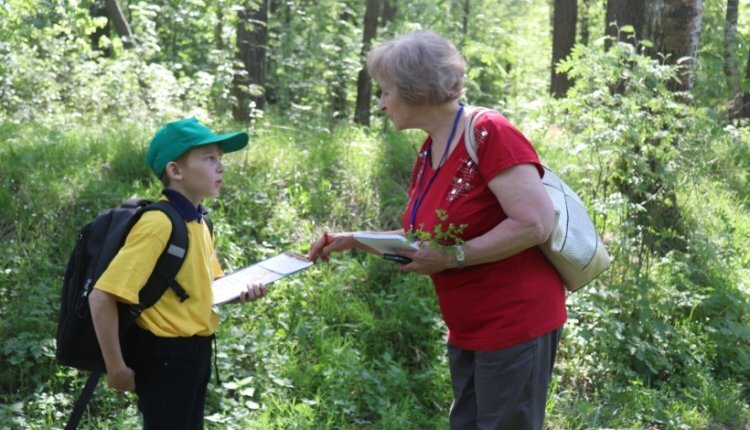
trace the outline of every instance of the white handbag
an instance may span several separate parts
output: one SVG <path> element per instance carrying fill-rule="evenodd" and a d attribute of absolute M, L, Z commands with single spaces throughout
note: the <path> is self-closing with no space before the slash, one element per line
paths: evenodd
<path fill-rule="evenodd" d="M 548 168 L 544 166 L 545 173 L 542 181 L 555 209 L 556 218 L 552 234 L 546 242 L 540 245 L 541 250 L 560 275 L 568 291 L 575 291 L 591 282 L 607 269 L 611 261 L 611 257 L 607 252 L 593 222 L 580 198 L 570 187 Z M 464 139 L 467 151 L 472 160 L 478 165 L 474 128 L 478 118 L 492 110 L 484 108 L 472 108 L 469 112 L 470 119 L 465 129 Z"/>

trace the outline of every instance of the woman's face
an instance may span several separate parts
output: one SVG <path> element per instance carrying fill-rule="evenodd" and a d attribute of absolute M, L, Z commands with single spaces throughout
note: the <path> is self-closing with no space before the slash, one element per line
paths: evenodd
<path fill-rule="evenodd" d="M 378 82 L 382 92 L 379 104 L 379 108 L 389 116 L 396 129 L 400 130 L 412 128 L 415 111 L 416 107 L 408 104 L 399 94 L 395 85 L 387 81 Z"/>

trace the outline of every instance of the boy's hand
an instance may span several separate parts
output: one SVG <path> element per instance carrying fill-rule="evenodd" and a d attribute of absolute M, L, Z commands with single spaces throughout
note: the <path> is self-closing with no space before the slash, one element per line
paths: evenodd
<path fill-rule="evenodd" d="M 239 297 L 239 302 L 243 303 L 256 300 L 266 295 L 268 291 L 266 285 L 262 283 L 254 283 L 247 284 L 247 290 L 242 292 Z"/>
<path fill-rule="evenodd" d="M 134 371 L 125 365 L 124 367 L 108 373 L 107 378 L 108 387 L 117 391 L 124 392 L 135 392 L 135 386 Z"/>

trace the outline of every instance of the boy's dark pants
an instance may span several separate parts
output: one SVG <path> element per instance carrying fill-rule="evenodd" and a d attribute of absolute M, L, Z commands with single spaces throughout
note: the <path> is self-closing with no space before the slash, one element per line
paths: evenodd
<path fill-rule="evenodd" d="M 144 430 L 170 430 L 202 429 L 207 386 L 211 372 L 211 357 L 213 336 L 206 337 L 196 336 L 185 338 L 166 338 L 158 337 L 143 329 L 137 328 L 130 339 L 129 362 L 135 373 L 136 391 L 138 395 L 138 406 L 144 417 Z"/>
<path fill-rule="evenodd" d="M 532 340 L 500 350 L 490 351 L 470 351 L 461 349 L 449 344 L 448 351 L 454 399 L 450 412 L 450 429 L 455 430 L 541 430 L 543 425 L 547 392 L 558 346 L 562 333 L 562 327 Z"/>

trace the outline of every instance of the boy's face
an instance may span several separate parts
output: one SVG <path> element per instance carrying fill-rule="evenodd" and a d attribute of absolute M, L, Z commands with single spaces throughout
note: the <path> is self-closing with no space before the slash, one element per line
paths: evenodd
<path fill-rule="evenodd" d="M 175 161 L 177 175 L 171 178 L 170 185 L 197 205 L 204 198 L 218 196 L 223 180 L 224 166 L 222 162 L 223 150 L 219 144 L 210 144 L 193 148 L 188 152 Z"/>

